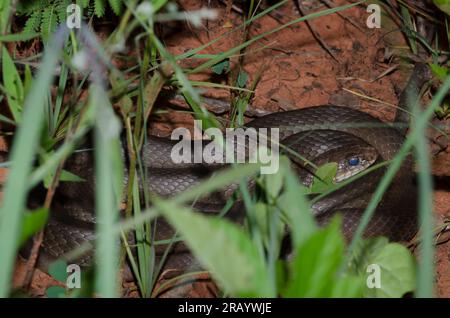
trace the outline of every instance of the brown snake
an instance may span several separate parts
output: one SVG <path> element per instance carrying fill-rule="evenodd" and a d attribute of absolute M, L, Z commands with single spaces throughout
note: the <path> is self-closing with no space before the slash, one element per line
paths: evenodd
<path fill-rule="evenodd" d="M 371 158 L 375 150 L 374 163 L 392 160 L 405 140 L 403 134 L 396 129 L 365 113 L 346 107 L 325 105 L 296 110 L 276 113 L 260 117 L 248 123 L 246 127 L 279 127 L 281 143 L 288 145 L 304 157 L 318 164 L 329 161 L 338 161 L 342 159 L 343 164 L 348 163 L 349 158 L 362 160 L 369 150 Z M 71 156 L 65 165 L 66 169 L 85 179 L 84 183 L 62 182 L 58 188 L 52 208 L 52 215 L 46 227 L 44 238 L 41 248 L 40 263 L 44 267 L 51 261 L 76 248 L 85 241 L 92 241 L 95 237 L 95 205 L 93 160 L 91 152 L 78 152 Z M 395 241 L 410 240 L 416 231 L 416 215 L 415 188 L 412 181 L 413 177 L 411 158 L 407 158 L 386 192 L 365 232 L 365 236 L 384 235 Z M 200 182 L 212 169 L 205 164 L 192 168 L 174 169 L 168 165 L 167 156 L 175 141 L 149 136 L 141 154 L 149 176 L 147 185 L 151 191 L 162 196 L 174 195 Z M 343 231 L 346 237 L 351 237 L 357 226 L 364 210 L 384 172 L 383 168 L 374 171 L 342 188 L 312 205 L 311 209 L 320 224 L 324 223 L 338 211 L 343 215 Z M 428 78 L 420 72 L 415 71 L 408 87 L 420 85 Z M 229 196 L 223 190 L 218 196 L 208 198 L 209 202 L 221 207 Z M 163 224 L 156 238 L 167 238 L 172 232 Z M 90 264 L 91 253 L 85 257 L 77 260 L 80 265 Z M 308 176 L 299 171 L 300 178 L 303 183 Z M 300 138 L 301 142 L 297 144 L 293 143 L 294 138 Z"/>

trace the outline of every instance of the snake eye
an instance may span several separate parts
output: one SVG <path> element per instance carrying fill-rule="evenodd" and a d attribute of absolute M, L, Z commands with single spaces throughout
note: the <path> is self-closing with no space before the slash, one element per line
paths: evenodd
<path fill-rule="evenodd" d="M 348 160 L 348 165 L 351 166 L 356 166 L 360 164 L 360 159 L 357 157 L 350 157 Z"/>

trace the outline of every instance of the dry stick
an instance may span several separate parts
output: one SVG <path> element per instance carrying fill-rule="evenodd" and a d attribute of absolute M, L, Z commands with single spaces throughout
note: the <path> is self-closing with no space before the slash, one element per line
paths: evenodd
<path fill-rule="evenodd" d="M 433 229 L 433 233 L 434 237 L 435 245 L 436 246 L 446 243 L 450 240 L 450 221 L 444 221 L 444 223 L 438 226 Z M 423 238 L 421 234 L 417 233 L 407 244 L 406 247 L 413 253 L 416 249 L 420 244 Z"/>
<path fill-rule="evenodd" d="M 232 4 L 231 9 L 236 12 L 240 14 L 243 14 L 243 10 L 241 8 L 234 4 Z M 228 8 L 228 3 L 227 1 L 229 0 L 220 0 L 221 3 L 224 3 Z"/>
<path fill-rule="evenodd" d="M 354 21 L 350 18 L 346 16 L 340 12 L 336 12 L 338 16 L 339 16 L 343 19 L 351 24 L 360 31 L 364 33 L 365 33 L 365 30 Z M 320 0 L 329 8 L 335 8 L 334 4 L 331 1 L 327 0 Z"/>
<path fill-rule="evenodd" d="M 306 23 L 309 29 L 313 36 L 319 43 L 322 47 L 336 62 L 340 63 L 339 61 L 333 53 L 331 49 L 320 36 L 318 32 L 317 32 L 312 24 L 307 20 L 305 20 Z M 301 5 L 299 0 L 295 0 L 294 3 L 301 16 L 306 16 L 308 13 Z"/>

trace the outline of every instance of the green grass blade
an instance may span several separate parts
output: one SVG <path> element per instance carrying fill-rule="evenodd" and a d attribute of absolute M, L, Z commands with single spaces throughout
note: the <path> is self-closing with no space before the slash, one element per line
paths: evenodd
<path fill-rule="evenodd" d="M 115 180 L 114 176 L 121 172 L 114 165 L 114 158 L 120 157 L 119 146 L 119 123 L 106 96 L 106 92 L 97 87 L 92 92 L 92 105 L 97 105 L 96 115 L 95 136 L 95 161 L 96 183 L 96 212 L 98 219 L 96 231 L 99 235 L 96 244 L 96 292 L 102 297 L 113 297 L 117 296 L 118 288 L 117 284 L 118 260 L 118 236 L 113 231 L 113 227 L 118 217 L 119 210 L 116 189 L 114 188 Z"/>
<path fill-rule="evenodd" d="M 4 85 L 7 95 L 8 105 L 11 113 L 13 116 L 15 122 L 20 122 L 21 118 L 22 106 L 24 96 L 24 91 L 23 84 L 15 65 L 7 50 L 5 46 L 3 46 L 2 59 L 2 69 Z"/>
<path fill-rule="evenodd" d="M 418 209 L 419 217 L 419 225 L 422 236 L 422 241 L 419 248 L 421 257 L 420 255 L 419 265 L 417 273 L 417 285 L 416 296 L 421 298 L 426 297 L 433 297 L 434 267 L 434 245 L 433 222 L 433 189 L 431 172 L 431 166 L 429 156 L 430 153 L 427 140 L 425 128 L 417 137 L 415 145 L 415 154 L 418 164 L 418 175 L 419 205 Z M 420 118 L 421 112 L 417 103 L 414 108 L 415 118 Z"/>
<path fill-rule="evenodd" d="M 2 207 L 0 211 L 0 297 L 4 297 L 8 296 L 10 290 L 11 276 L 16 254 L 17 242 L 20 234 L 22 214 L 25 206 L 28 184 L 28 177 L 31 171 L 33 158 L 39 141 L 40 132 L 42 128 L 46 95 L 53 79 L 53 72 L 58 62 L 60 51 L 67 34 L 67 30 L 62 29 L 55 35 L 53 45 L 49 46 L 36 80 L 33 84 L 29 94 L 26 98 L 23 114 L 22 123 L 17 131 L 11 151 L 11 155 L 12 167 L 7 180 L 4 192 L 4 199 Z"/>
<path fill-rule="evenodd" d="M 7 32 L 9 28 L 10 16 L 12 13 L 14 9 L 14 5 L 13 1 L 4 0 L 0 2 L 0 33 L 3 34 L 7 33 Z"/>

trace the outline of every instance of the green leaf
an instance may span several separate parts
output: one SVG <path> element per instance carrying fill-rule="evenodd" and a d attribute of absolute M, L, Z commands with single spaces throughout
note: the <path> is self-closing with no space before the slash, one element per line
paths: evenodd
<path fill-rule="evenodd" d="M 272 213 L 276 213 L 273 208 L 271 208 L 262 202 L 258 202 L 253 205 L 254 215 L 262 236 L 263 241 L 267 249 L 271 248 L 270 247 L 270 227 L 275 226 L 276 235 L 277 239 L 276 242 L 281 242 L 285 233 L 285 227 L 284 223 L 279 221 L 275 224 L 273 221 Z"/>
<path fill-rule="evenodd" d="M 56 29 L 58 22 L 57 20 L 58 18 L 55 6 L 51 5 L 50 6 L 45 8 L 42 15 L 41 21 L 41 25 L 40 30 L 41 28 L 42 35 L 45 40 L 48 40 L 50 36 Z"/>
<path fill-rule="evenodd" d="M 14 9 L 17 4 L 11 1 L 1 1 L 0 4 L 0 34 L 7 33 L 8 30 L 10 26 L 9 27 L 10 20 L 10 16 L 14 11 Z"/>
<path fill-rule="evenodd" d="M 432 71 L 434 75 L 435 75 L 441 80 L 445 80 L 449 72 L 448 68 L 435 64 L 430 64 L 431 71 Z"/>
<path fill-rule="evenodd" d="M 90 0 L 80 0 L 76 2 L 80 5 L 81 5 L 82 8 L 84 8 L 88 7 Z"/>
<path fill-rule="evenodd" d="M 313 234 L 305 241 L 295 248 L 295 255 L 290 267 L 290 276 L 285 290 L 282 296 L 289 297 L 356 297 L 361 296 L 362 284 L 362 280 L 350 275 L 338 276 L 338 271 L 343 260 L 344 244 L 344 239 L 340 231 L 340 226 L 341 222 L 340 217 L 336 216 L 326 228 L 320 230 Z"/>
<path fill-rule="evenodd" d="M 277 289 L 278 291 L 283 289 L 287 280 L 287 261 L 280 259 L 279 258 L 276 262 L 276 275 Z"/>
<path fill-rule="evenodd" d="M 9 54 L 9 53 L 5 46 L 3 46 L 3 61 L 2 68 L 4 85 L 7 92 L 7 97 L 9 108 L 16 122 L 20 121 L 21 117 L 22 106 L 24 101 L 24 91 L 23 84 L 15 65 Z"/>
<path fill-rule="evenodd" d="M 33 80 L 33 78 L 30 66 L 27 64 L 25 67 L 24 85 L 24 95 L 26 96 L 28 93 L 32 84 Z"/>
<path fill-rule="evenodd" d="M 209 128 L 214 128 L 221 127 L 220 124 L 214 115 L 213 115 L 205 108 L 200 104 L 195 101 L 191 94 L 190 95 L 187 91 L 183 93 L 185 99 L 189 105 L 194 111 L 194 115 L 197 120 L 201 120 L 203 130 L 205 130 Z"/>
<path fill-rule="evenodd" d="M 348 298 L 361 297 L 363 294 L 363 285 L 362 281 L 360 277 L 352 276 L 345 273 L 343 276 L 336 280 L 332 286 L 331 291 L 329 297 L 334 298 Z"/>
<path fill-rule="evenodd" d="M 67 276 L 67 263 L 62 260 L 58 260 L 54 262 L 49 266 L 49 274 L 55 279 L 61 282 L 66 282 Z"/>
<path fill-rule="evenodd" d="M 120 0 L 110 0 L 108 1 L 113 11 L 116 15 L 120 15 L 122 10 L 122 1 Z"/>
<path fill-rule="evenodd" d="M 127 115 L 132 111 L 133 107 L 133 102 L 129 95 L 124 95 L 119 101 L 120 108 L 124 115 Z"/>
<path fill-rule="evenodd" d="M 413 256 L 407 248 L 400 244 L 396 243 L 389 243 L 387 238 L 383 237 L 365 239 L 356 249 L 351 267 L 352 271 L 360 275 L 366 282 L 364 292 L 364 297 L 401 297 L 406 293 L 413 291 L 415 287 L 415 264 Z M 380 288 L 368 282 L 374 279 L 377 268 L 379 268 Z"/>
<path fill-rule="evenodd" d="M 199 260 L 212 274 L 226 292 L 233 296 L 240 297 L 274 297 L 276 292 L 272 290 L 267 269 L 262 257 L 248 235 L 236 225 L 224 219 L 206 216 L 192 212 L 188 209 L 167 201 L 153 200 L 154 204 L 158 209 L 184 238 L 186 242 Z"/>
<path fill-rule="evenodd" d="M 10 34 L 4 35 L 0 35 L 0 42 L 18 42 L 27 41 L 35 38 L 39 36 L 40 35 L 39 33 L 29 32 L 21 32 L 23 33 Z"/>
<path fill-rule="evenodd" d="M 433 0 L 434 4 L 442 11 L 446 13 L 448 15 L 450 15 L 450 2 L 447 0 Z"/>
<path fill-rule="evenodd" d="M 279 196 L 282 190 L 284 182 L 284 169 L 279 169 L 277 173 L 273 174 L 269 174 L 263 175 L 261 177 L 262 181 L 261 182 L 267 197 L 267 199 L 270 203 Z"/>
<path fill-rule="evenodd" d="M 219 75 L 228 73 L 230 70 L 230 63 L 228 59 L 225 59 L 216 64 L 212 66 L 212 70 L 215 74 Z"/>
<path fill-rule="evenodd" d="M 23 217 L 23 225 L 21 235 L 19 242 L 20 245 L 24 244 L 32 235 L 36 234 L 39 230 L 43 229 L 46 224 L 49 214 L 48 209 L 44 208 L 40 208 L 40 209 L 30 212 L 25 213 Z"/>
<path fill-rule="evenodd" d="M 85 182 L 86 180 L 66 170 L 62 170 L 61 173 L 59 180 L 61 181 L 76 182 Z"/>
<path fill-rule="evenodd" d="M 60 175 L 59 180 L 63 182 L 82 182 L 86 181 L 86 180 L 66 170 L 62 170 Z M 48 189 L 50 187 L 54 177 L 54 169 L 44 177 L 44 187 Z"/>
<path fill-rule="evenodd" d="M 47 297 L 52 298 L 61 298 L 65 296 L 66 292 L 65 288 L 64 288 L 60 286 L 52 286 L 46 289 L 46 293 Z"/>
<path fill-rule="evenodd" d="M 241 88 L 244 88 L 246 85 L 248 78 L 248 74 L 246 72 L 242 71 L 240 71 L 237 80 L 237 86 Z"/>
<path fill-rule="evenodd" d="M 158 12 L 161 8 L 165 6 L 165 4 L 169 1 L 167 0 L 154 0 L 152 1 L 153 11 L 154 13 Z"/>
<path fill-rule="evenodd" d="M 336 175 L 338 167 L 337 163 L 331 162 L 333 163 L 327 163 L 319 167 L 315 172 L 316 176 L 314 178 L 313 183 L 311 187 L 311 193 L 322 193 L 330 189 L 334 185 L 333 180 Z"/>
<path fill-rule="evenodd" d="M 97 17 L 102 17 L 105 13 L 105 0 L 95 0 L 94 5 L 95 9 L 95 13 Z"/>
<path fill-rule="evenodd" d="M 289 226 L 292 234 L 293 246 L 297 246 L 309 238 L 318 229 L 314 218 L 310 211 L 310 207 L 304 194 L 305 193 L 303 188 L 299 183 L 298 178 L 290 166 L 289 158 L 282 156 L 280 158 L 280 168 L 278 173 L 282 173 L 284 180 L 284 192 L 278 197 L 277 202 L 278 206 L 284 213 L 288 219 L 287 223 Z"/>

